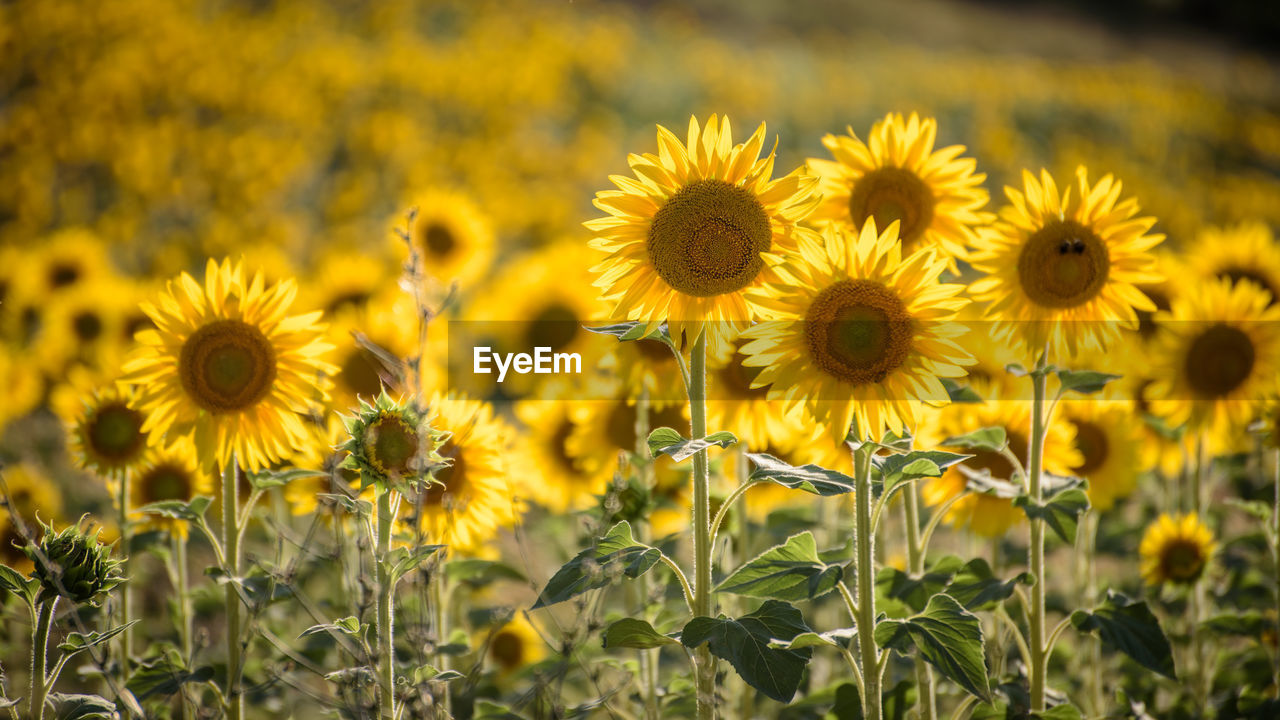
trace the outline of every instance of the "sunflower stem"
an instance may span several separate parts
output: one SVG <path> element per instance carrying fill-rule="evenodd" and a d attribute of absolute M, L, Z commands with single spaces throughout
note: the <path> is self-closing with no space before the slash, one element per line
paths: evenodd
<path fill-rule="evenodd" d="M 856 543 L 857 617 L 856 624 L 861 663 L 864 713 L 867 720 L 881 720 L 882 716 L 878 651 L 874 639 L 876 617 L 874 579 L 874 555 L 871 507 L 871 459 L 874 446 L 865 443 L 853 452 L 855 479 L 855 501 L 854 528 Z"/>
<path fill-rule="evenodd" d="M 1029 674 L 1032 712 L 1040 712 L 1046 710 L 1046 688 L 1047 650 L 1045 634 L 1045 603 L 1044 550 L 1045 540 L 1043 519 L 1030 518 L 1029 566 L 1034 579 L 1028 611 L 1030 665 Z M 1032 423 L 1029 452 L 1028 491 L 1031 502 L 1037 505 L 1041 502 L 1041 482 L 1044 440 L 1046 432 L 1045 404 L 1047 381 L 1047 352 L 1041 354 L 1032 377 L 1033 387 Z"/>
<path fill-rule="evenodd" d="M 650 403 L 648 389 L 642 388 L 636 404 L 635 435 L 636 476 L 647 491 L 651 491 L 653 486 L 652 462 L 647 447 L 647 440 L 650 430 Z M 658 649 L 640 649 L 639 654 L 639 679 L 644 700 L 646 720 L 659 720 L 660 716 L 657 694 L 657 675 Z M 628 584 L 628 592 L 633 593 L 637 605 L 633 609 L 643 618 L 647 613 L 649 587 L 647 575 L 643 575 L 634 583 Z M 645 519 L 637 519 L 635 531 L 640 542 L 647 542 L 649 532 Z M 687 603 L 690 596 L 686 595 Z"/>
<path fill-rule="evenodd" d="M 130 474 L 127 468 L 121 474 L 118 485 L 118 499 L 120 542 L 122 561 L 121 569 L 126 578 L 120 589 L 119 620 L 118 625 L 127 626 L 131 620 L 132 610 L 132 583 L 129 579 L 129 558 L 131 554 L 131 536 L 129 520 Z M 128 682 L 130 660 L 132 653 L 132 628 L 127 628 L 120 635 L 120 666 L 122 682 Z"/>
<path fill-rule="evenodd" d="M 693 510 L 695 579 L 693 616 L 713 617 L 711 590 L 712 581 L 711 562 L 712 557 L 710 499 L 707 455 L 705 449 L 697 452 L 693 458 Z M 691 439 L 698 440 L 706 436 L 706 331 L 705 327 L 694 342 L 691 352 L 688 391 L 691 420 Z M 695 675 L 697 695 L 697 716 L 699 720 L 710 720 L 716 717 L 716 663 L 708 644 L 702 644 L 695 651 Z"/>
<path fill-rule="evenodd" d="M 32 654 L 32 662 L 29 694 L 30 700 L 28 716 L 33 720 L 43 720 L 48 689 L 47 678 L 47 646 L 58 597 L 54 596 L 42 602 L 39 607 L 37 623 L 33 631 Z"/>
<path fill-rule="evenodd" d="M 379 698 L 379 720 L 392 720 L 394 716 L 394 666 L 392 602 L 394 589 L 390 573 L 391 528 L 392 524 L 391 489 L 385 487 L 378 497 L 377 516 L 377 575 L 379 586 L 377 606 L 378 670 Z"/>
<path fill-rule="evenodd" d="M 188 553 L 186 533 L 173 532 L 171 538 L 175 563 L 175 575 L 177 596 L 176 601 L 178 616 L 177 620 L 182 657 L 185 665 L 190 666 L 193 658 L 191 616 L 188 581 Z M 181 694 L 181 715 L 186 720 L 191 717 L 191 709 L 187 701 L 185 689 Z"/>
<path fill-rule="evenodd" d="M 921 547 L 918 489 L 914 483 L 904 489 L 904 508 L 909 569 L 913 577 L 920 577 L 924 574 L 925 557 Z M 919 699 L 918 708 L 918 719 L 923 720 L 935 720 L 937 713 L 936 691 L 933 679 L 931 668 L 922 656 L 916 654 L 915 663 Z"/>
<path fill-rule="evenodd" d="M 241 571 L 241 556 L 239 548 L 237 460 L 234 453 L 224 469 L 222 480 L 223 550 L 228 578 L 225 586 L 226 638 L 228 656 L 227 663 L 227 716 L 229 720 L 241 720 L 244 713 L 244 700 L 240 690 L 240 680 L 242 672 L 241 623 L 241 603 L 238 590 Z"/>
<path fill-rule="evenodd" d="M 1202 707 L 1208 693 L 1208 683 L 1212 673 L 1205 666 L 1203 637 L 1199 627 L 1204 617 L 1206 603 L 1203 576 L 1196 579 L 1192 588 L 1189 606 L 1191 643 L 1195 670 L 1194 685 L 1194 695 L 1198 706 Z M 1204 522 L 1202 511 L 1210 464 L 1207 449 L 1207 437 L 1204 431 L 1197 435 L 1195 448 L 1196 470 L 1192 477 L 1193 483 L 1191 503 L 1192 511 L 1200 522 Z"/>

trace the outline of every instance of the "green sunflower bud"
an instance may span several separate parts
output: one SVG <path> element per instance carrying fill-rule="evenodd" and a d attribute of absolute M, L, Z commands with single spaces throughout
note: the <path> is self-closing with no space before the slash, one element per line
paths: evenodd
<path fill-rule="evenodd" d="M 111 547 L 100 542 L 98 538 L 100 530 L 96 530 L 91 534 L 81 528 L 82 522 L 56 532 L 53 526 L 41 523 L 44 533 L 38 545 L 29 545 L 23 550 L 34 564 L 34 576 L 42 584 L 41 597 L 45 599 L 62 596 L 78 604 L 98 605 L 103 596 L 125 579 L 122 573 L 123 560 L 111 558 Z"/>
<path fill-rule="evenodd" d="M 403 483 L 411 487 L 445 463 L 438 450 L 446 435 L 432 428 L 424 415 L 406 403 L 393 400 L 384 391 L 371 405 L 361 400 L 359 412 L 353 417 L 343 418 L 350 438 L 340 448 L 346 455 L 341 467 L 356 470 L 360 473 L 362 489 L 372 483 L 381 487 L 398 486 Z"/>

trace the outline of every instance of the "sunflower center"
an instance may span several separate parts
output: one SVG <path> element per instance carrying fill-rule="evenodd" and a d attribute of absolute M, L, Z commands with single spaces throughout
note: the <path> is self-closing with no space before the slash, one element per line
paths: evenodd
<path fill-rule="evenodd" d="M 855 385 L 878 383 L 905 362 L 912 345 L 911 318 L 900 298 L 892 290 L 877 282 L 864 279 L 839 281 L 822 291 L 812 303 L 805 317 L 805 333 L 810 356 L 818 367 L 828 374 Z"/>
<path fill-rule="evenodd" d="M 1018 258 L 1017 270 L 1022 287 L 1031 301 L 1041 306 L 1060 309 L 1076 307 L 1094 298 L 1100 291 L 1108 278 L 1110 267 L 1110 257 L 1108 247 L 1093 231 L 1074 221 L 1056 220 L 1048 223 L 1028 239 Z"/>
<path fill-rule="evenodd" d="M 895 167 L 884 167 L 872 171 L 857 180 L 851 191 L 849 203 L 850 216 L 856 226 L 861 227 L 868 218 L 874 218 L 877 228 L 882 230 L 895 220 L 899 222 L 899 236 L 904 248 L 909 248 L 917 242 L 933 221 L 935 201 L 932 191 L 918 175 L 906 169 Z"/>
<path fill-rule="evenodd" d="M 361 397 L 374 397 L 381 392 L 383 385 L 379 361 L 367 350 L 359 346 L 350 349 L 340 365 L 338 380 L 342 387 L 349 389 L 354 394 Z"/>
<path fill-rule="evenodd" d="M 753 389 L 752 384 L 762 368 L 746 367 L 741 363 L 746 357 L 736 348 L 731 358 L 718 372 L 719 386 L 725 388 L 728 397 L 745 400 L 758 399 L 765 399 L 769 391 L 768 386 Z"/>
<path fill-rule="evenodd" d="M 143 416 L 137 411 L 122 403 L 117 402 L 101 406 L 88 421 L 85 438 L 95 454 L 117 461 L 129 460 L 145 446 L 146 434 L 142 432 Z"/>
<path fill-rule="evenodd" d="M 708 297 L 738 291 L 751 283 L 765 265 L 761 254 L 771 249 L 772 227 L 766 211 L 754 194 L 744 188 L 719 180 L 697 180 L 683 187 L 658 210 L 652 221 L 647 242 L 648 255 L 658 275 L 677 292 L 699 297 Z"/>
<path fill-rule="evenodd" d="M 81 272 L 79 267 L 70 263 L 57 263 L 50 267 L 48 274 L 48 281 L 51 288 L 60 288 L 74 283 L 80 278 Z"/>
<path fill-rule="evenodd" d="M 440 257 L 449 256 L 457 245 L 457 241 L 452 231 L 445 225 L 435 222 L 426 224 L 421 233 L 421 245 L 428 250 L 430 254 Z"/>
<path fill-rule="evenodd" d="M 1228 279 L 1234 287 L 1242 281 L 1248 281 L 1252 282 L 1270 293 L 1271 297 L 1269 304 L 1275 304 L 1279 288 L 1274 287 L 1269 278 L 1253 269 L 1235 266 L 1225 268 L 1218 273 L 1219 277 Z"/>
<path fill-rule="evenodd" d="M 540 311 L 530 323 L 526 333 L 527 347 L 548 347 L 556 350 L 565 347 L 577 337 L 579 330 L 579 323 L 576 313 L 566 305 L 557 302 L 549 304 Z"/>
<path fill-rule="evenodd" d="M 336 295 L 330 299 L 325 308 L 326 315 L 330 315 L 349 307 L 358 307 L 363 305 L 372 297 L 369 292 L 362 290 L 350 290 Z"/>
<path fill-rule="evenodd" d="M 1098 424 L 1088 421 L 1072 421 L 1076 431 L 1076 445 L 1083 458 L 1083 463 L 1073 469 L 1078 475 L 1086 477 L 1104 466 L 1109 456 L 1109 441 L 1106 433 Z"/>
<path fill-rule="evenodd" d="M 491 643 L 490 650 L 491 657 L 503 668 L 509 670 L 519 667 L 522 663 L 524 655 L 524 644 L 521 638 L 514 632 L 504 630 L 498 632 L 494 637 Z"/>
<path fill-rule="evenodd" d="M 155 466 L 143 475 L 139 480 L 143 496 L 147 502 L 157 502 L 167 500 L 187 500 L 191 494 L 191 479 L 185 469 L 175 464 L 160 464 Z"/>
<path fill-rule="evenodd" d="M 1168 542 L 1161 552 L 1160 559 L 1161 570 L 1164 576 L 1178 582 L 1188 582 L 1198 578 L 1203 569 L 1205 560 L 1200 546 L 1192 540 L 1183 538 L 1178 538 Z"/>
<path fill-rule="evenodd" d="M 85 311 L 75 315 L 72 321 L 73 330 L 77 338 L 82 342 L 90 342 L 96 339 L 101 335 L 103 328 L 103 324 L 101 318 L 95 313 L 91 311 Z"/>
<path fill-rule="evenodd" d="M 1197 395 L 1203 398 L 1214 398 L 1226 396 L 1241 386 L 1251 374 L 1255 361 L 1255 349 L 1252 341 L 1242 329 L 1222 324 L 1216 324 L 1197 336 L 1192 342 L 1186 358 L 1184 368 L 1190 386 Z"/>
<path fill-rule="evenodd" d="M 446 503 L 446 498 L 457 499 L 468 484 L 467 473 L 468 469 L 464 454 L 450 440 L 440 450 L 441 456 L 451 459 L 451 464 L 438 470 L 435 475 L 436 482 L 429 484 L 422 493 L 422 501 L 425 506 L 444 507 Z"/>
<path fill-rule="evenodd" d="M 390 415 L 384 415 L 368 427 L 365 440 L 366 450 L 371 462 L 385 474 L 398 476 L 406 473 L 412 460 L 419 451 L 419 437 L 417 432 L 400 418 Z"/>
<path fill-rule="evenodd" d="M 565 469 L 571 472 L 576 472 L 575 459 L 568 453 L 568 441 L 575 427 L 569 417 L 564 417 L 558 424 L 555 431 L 551 436 L 549 440 L 551 451 L 557 462 Z"/>
<path fill-rule="evenodd" d="M 196 330 L 186 341 L 181 350 L 178 368 L 183 387 L 189 397 L 200 407 L 212 413 L 235 412 L 253 407 L 269 393 L 276 376 L 276 352 L 267 337 L 256 327 L 240 320 L 213 321 Z"/>

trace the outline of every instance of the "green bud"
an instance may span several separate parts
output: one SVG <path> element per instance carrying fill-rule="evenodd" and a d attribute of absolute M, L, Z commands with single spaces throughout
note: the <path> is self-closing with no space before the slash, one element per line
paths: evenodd
<path fill-rule="evenodd" d="M 90 535 L 77 524 L 56 532 L 52 526 L 41 523 L 44 533 L 38 545 L 29 545 L 23 550 L 35 565 L 33 575 L 42 584 L 41 597 L 45 599 L 62 596 L 78 604 L 98 605 L 104 595 L 124 580 L 121 567 L 124 561 L 111 558 L 111 547 L 98 541 L 99 529 Z"/>
<path fill-rule="evenodd" d="M 431 428 L 424 415 L 405 403 L 392 400 L 384 391 L 371 405 L 361 400 L 359 411 L 354 417 L 344 418 L 350 439 L 339 448 L 347 454 L 341 467 L 360 471 L 362 488 L 372 484 L 382 487 L 395 486 L 401 483 L 411 486 L 445 463 L 438 450 L 446 435 Z"/>

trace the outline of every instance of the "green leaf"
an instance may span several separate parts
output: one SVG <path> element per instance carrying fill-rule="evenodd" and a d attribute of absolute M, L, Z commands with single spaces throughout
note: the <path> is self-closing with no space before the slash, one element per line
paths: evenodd
<path fill-rule="evenodd" d="M 104 632 L 93 631 L 86 635 L 78 632 L 71 632 L 62 643 L 58 644 L 58 649 L 67 654 L 77 653 L 99 645 L 120 634 L 139 621 L 135 620 L 125 625 L 112 628 Z"/>
<path fill-rule="evenodd" d="M 423 545 L 411 548 L 399 547 L 392 550 L 385 561 L 390 567 L 390 579 L 393 584 L 399 581 L 402 577 L 418 567 L 428 558 L 447 547 L 446 545 Z"/>
<path fill-rule="evenodd" d="M 1069 703 L 1063 703 L 1041 712 L 1031 713 L 1030 717 L 1039 720 L 1083 720 L 1083 716 L 1079 708 Z"/>
<path fill-rule="evenodd" d="M 849 647 L 856 636 L 856 628 L 841 628 L 824 632 L 807 632 L 797 635 L 789 641 L 773 640 L 769 647 L 785 649 L 798 649 L 821 646 L 840 648 Z"/>
<path fill-rule="evenodd" d="M 331 473 L 324 471 L 292 468 L 284 470 L 266 470 L 248 475 L 248 480 L 253 488 L 261 490 L 284 486 L 291 482 L 302 479 L 317 477 L 328 477 Z"/>
<path fill-rule="evenodd" d="M 782 544 L 769 549 L 737 569 L 715 589 L 720 592 L 729 592 L 742 595 L 791 601 L 814 599 L 833 591 L 844 574 L 841 566 L 824 564 L 819 558 L 814 537 L 811 532 L 805 531 L 789 538 Z"/>
<path fill-rule="evenodd" d="M 750 476 L 749 481 L 765 481 L 822 496 L 831 496 L 854 492 L 854 480 L 846 475 L 811 464 L 798 467 L 792 466 L 771 455 L 760 453 L 747 453 L 746 456 L 756 468 Z"/>
<path fill-rule="evenodd" d="M 675 462 L 680 462 L 692 456 L 698 452 L 714 446 L 725 448 L 737 443 L 737 438 L 731 432 L 721 431 L 713 433 L 701 439 L 695 440 L 686 439 L 677 431 L 668 427 L 661 427 L 652 431 L 646 440 L 652 456 L 656 457 L 663 454 L 670 456 Z"/>
<path fill-rule="evenodd" d="M 1269 619 L 1254 610 L 1249 612 L 1233 613 L 1219 615 L 1202 622 L 1200 626 L 1204 630 L 1218 635 L 1229 636 L 1241 636 L 1261 639 L 1263 632 L 1275 631 L 1276 623 L 1274 619 Z"/>
<path fill-rule="evenodd" d="M 630 578 L 636 578 L 648 571 L 660 560 L 661 552 L 655 548 L 635 541 L 630 524 L 624 521 L 615 525 L 592 547 L 582 551 L 558 570 L 548 582 L 531 609 L 536 609 L 567 600 L 590 590 L 607 586 L 621 573 Z"/>
<path fill-rule="evenodd" d="M 996 577 L 986 560 L 982 558 L 975 558 L 964 565 L 951 581 L 946 590 L 947 594 L 954 598 L 970 611 L 989 609 L 1012 596 L 1018 584 L 1033 585 L 1034 576 L 1027 572 L 1021 573 L 1009 580 L 1003 581 Z"/>
<path fill-rule="evenodd" d="M 1006 430 L 1002 427 L 987 427 L 962 435 L 948 438 L 940 444 L 944 446 L 983 451 L 1000 452 L 1007 444 Z"/>
<path fill-rule="evenodd" d="M 644 339 L 657 340 L 673 348 L 673 343 L 666 325 L 662 324 L 647 333 L 644 332 L 644 324 L 633 321 L 601 326 L 583 328 L 589 332 L 614 336 L 620 341 L 631 341 Z"/>
<path fill-rule="evenodd" d="M 916 613 L 924 610 L 930 598 L 943 590 L 952 578 L 963 566 L 963 561 L 955 556 L 948 555 L 940 559 L 922 575 L 917 577 L 891 567 L 883 567 L 877 572 L 876 583 L 886 597 L 904 602 Z"/>
<path fill-rule="evenodd" d="M 878 645 L 906 654 L 913 644 L 925 659 L 944 675 L 981 700 L 989 700 L 991 696 L 984 657 L 983 634 L 980 621 L 953 598 L 945 594 L 937 594 L 930 599 L 924 612 L 904 620 L 883 620 L 875 628 L 875 640 Z"/>
<path fill-rule="evenodd" d="M 1059 395 L 1069 392 L 1074 392 L 1080 394 L 1093 394 L 1102 390 L 1109 383 L 1122 377 L 1119 375 L 1109 374 L 1093 371 L 1082 371 L 1058 370 L 1057 374 L 1060 382 Z"/>
<path fill-rule="evenodd" d="M 328 623 L 313 625 L 302 632 L 298 637 L 320 633 L 340 633 L 354 637 L 358 637 L 370 626 L 361 623 L 355 616 L 348 616 Z"/>
<path fill-rule="evenodd" d="M 796 608 L 784 602 L 769 599 L 759 609 L 738 619 L 695 617 L 683 629 L 681 641 L 686 647 L 695 648 L 707 642 L 713 655 L 729 662 L 747 683 L 768 697 L 784 703 L 790 702 L 799 685 L 812 652 L 812 648 L 784 649 L 770 647 L 774 640 L 788 641 L 800 634 L 811 631 Z"/>
<path fill-rule="evenodd" d="M 0 564 L 0 587 L 24 599 L 28 606 L 34 607 L 35 601 L 40 589 L 40 582 L 36 579 L 22 576 L 18 571 L 4 564 Z"/>
<path fill-rule="evenodd" d="M 941 381 L 948 394 L 951 403 L 980 403 L 984 402 L 983 398 L 973 389 L 971 385 L 961 385 L 954 380 L 949 378 L 942 378 Z"/>
<path fill-rule="evenodd" d="M 370 501 L 340 493 L 316 493 L 317 500 L 333 502 L 344 511 L 360 518 L 373 516 L 373 505 Z"/>
<path fill-rule="evenodd" d="M 603 648 L 626 648 L 647 649 L 659 647 L 669 644 L 680 645 L 679 641 L 660 633 L 645 620 L 634 618 L 625 618 L 608 625 L 603 634 Z"/>
<path fill-rule="evenodd" d="M 214 677 L 213 667 L 203 666 L 193 671 L 188 670 L 180 654 L 173 649 L 161 656 L 150 660 L 145 660 L 135 668 L 126 685 L 127 689 L 140 701 L 152 698 L 166 698 L 178 692 L 184 684 L 208 682 Z"/>
<path fill-rule="evenodd" d="M 1104 646 L 1122 652 L 1142 666 L 1168 678 L 1176 680 L 1176 672 L 1171 647 L 1157 619 L 1144 601 L 1135 601 L 1109 590 L 1104 602 L 1090 613 L 1080 610 L 1073 612 L 1070 619 L 1074 627 L 1081 632 L 1095 632 L 1101 639 Z"/>
<path fill-rule="evenodd" d="M 376 676 L 372 668 L 366 665 L 362 665 L 339 669 L 325 674 L 324 678 L 329 681 L 342 686 L 357 687 L 371 687 L 377 684 Z"/>
<path fill-rule="evenodd" d="M 115 703 L 99 695 L 78 694 L 50 693 L 47 698 L 54 710 L 53 717 L 59 720 L 114 720 L 118 717 Z"/>
<path fill-rule="evenodd" d="M 475 586 L 485 585 L 496 580 L 512 580 L 522 582 L 526 581 L 524 574 L 509 565 L 500 562 L 473 558 L 450 559 L 445 568 L 446 577 L 453 581 L 460 581 Z"/>
<path fill-rule="evenodd" d="M 150 503 L 137 509 L 141 512 L 176 519 L 196 522 L 202 519 L 212 502 L 212 497 L 200 495 L 188 501 L 174 500 L 168 500 Z"/>
<path fill-rule="evenodd" d="M 945 469 L 973 456 L 939 451 L 914 451 L 910 453 L 871 457 L 873 464 L 880 473 L 880 478 L 873 485 L 874 494 L 878 497 L 883 490 L 891 494 L 904 483 L 918 479 L 938 477 L 942 475 Z"/>
<path fill-rule="evenodd" d="M 1082 488 L 1074 487 L 1058 493 L 1041 505 L 1036 505 L 1027 495 L 1020 495 L 1013 499 L 1013 505 L 1022 508 L 1030 519 L 1042 518 L 1058 537 L 1066 543 L 1074 544 L 1079 517 L 1089 506 L 1088 496 Z"/>
<path fill-rule="evenodd" d="M 411 685 L 416 686 L 422 685 L 428 683 L 445 683 L 465 678 L 463 674 L 453 670 L 448 670 L 442 671 L 431 665 L 423 665 L 414 668 L 408 675 L 409 680 Z"/>

